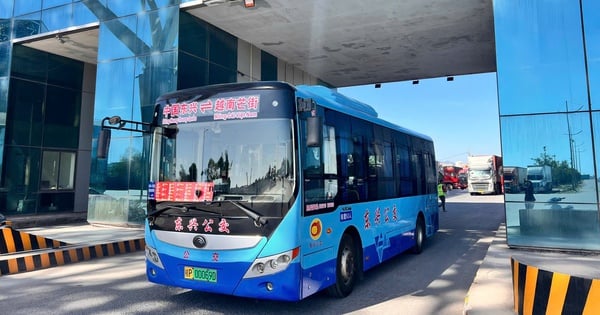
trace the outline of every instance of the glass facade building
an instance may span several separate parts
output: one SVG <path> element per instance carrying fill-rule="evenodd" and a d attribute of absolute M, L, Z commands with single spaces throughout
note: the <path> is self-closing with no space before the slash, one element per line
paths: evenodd
<path fill-rule="evenodd" d="M 256 80 L 281 80 L 299 84 L 316 84 L 317 80 L 293 66 L 185 12 L 180 6 L 199 5 L 203 1 L 165 0 L 132 1 L 112 0 L 0 0 L 0 148 L 0 208 L 4 214 L 12 215 L 63 212 L 87 212 L 89 222 L 124 224 L 139 224 L 143 221 L 146 204 L 148 139 L 138 132 L 114 131 L 109 156 L 105 159 L 97 159 L 95 149 L 101 122 L 104 117 L 118 115 L 127 120 L 151 122 L 155 99 L 160 95 L 178 89 L 209 84 Z M 85 47 L 85 40 L 72 40 L 78 36 L 98 41 Z M 50 45 L 42 49 L 49 40 L 60 46 Z"/>
<path fill-rule="evenodd" d="M 528 206 L 525 202 L 525 192 L 506 193 L 505 202 L 508 245 L 513 246 L 555 248 L 575 250 L 600 250 L 598 169 L 599 165 L 600 103 L 600 2 L 592 0 L 517 1 L 495 0 L 493 4 L 495 26 L 499 107 L 502 151 L 505 167 L 519 167 L 527 169 L 527 178 L 533 185 L 535 202 Z"/>
<path fill-rule="evenodd" d="M 280 80 L 298 84 L 323 83 L 291 65 L 187 13 L 185 8 L 203 2 L 179 0 L 2 0 L 0 6 L 0 210 L 9 215 L 61 212 L 87 212 L 89 222 L 140 224 L 144 215 L 147 183 L 148 141 L 143 135 L 126 131 L 113 132 L 108 159 L 96 159 L 95 147 L 103 117 L 118 115 L 128 120 L 147 121 L 151 119 L 154 100 L 161 94 L 178 89 L 215 83 L 257 80 Z M 600 104 L 594 100 L 600 97 L 600 7 L 596 0 L 518 1 L 493 0 L 502 155 L 505 167 L 531 168 L 530 178 L 536 185 L 532 207 L 526 205 L 524 191 L 505 193 L 505 201 L 508 245 L 515 246 L 600 251 L 598 146 L 595 140 L 600 133 Z M 83 45 L 75 46 L 72 38 L 91 33 L 93 56 L 78 53 L 91 49 Z M 62 43 L 69 54 L 41 49 L 39 44 L 49 40 Z M 535 175 L 534 167 L 551 171 Z"/>

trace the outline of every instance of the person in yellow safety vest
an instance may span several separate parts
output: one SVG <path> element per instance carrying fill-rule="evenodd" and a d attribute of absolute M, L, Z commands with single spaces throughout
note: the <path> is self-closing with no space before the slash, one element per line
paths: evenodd
<path fill-rule="evenodd" d="M 446 205 L 445 201 L 446 197 L 446 186 L 440 181 L 437 186 L 438 198 L 439 198 L 441 202 L 441 203 L 437 206 L 442 208 L 443 212 L 446 212 Z"/>

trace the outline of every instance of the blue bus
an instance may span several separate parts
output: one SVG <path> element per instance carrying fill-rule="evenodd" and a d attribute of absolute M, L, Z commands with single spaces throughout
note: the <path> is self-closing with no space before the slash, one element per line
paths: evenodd
<path fill-rule="evenodd" d="M 157 98 L 153 122 L 148 124 L 152 146 L 147 216 L 145 231 L 147 278 L 154 283 L 228 295 L 276 300 L 297 301 L 323 290 L 337 297 L 348 297 L 363 272 L 405 251 L 421 252 L 425 240 L 440 228 L 436 188 L 437 174 L 432 139 L 380 119 L 372 107 L 322 86 L 296 86 L 283 82 L 252 82 L 215 85 L 181 90 Z"/>

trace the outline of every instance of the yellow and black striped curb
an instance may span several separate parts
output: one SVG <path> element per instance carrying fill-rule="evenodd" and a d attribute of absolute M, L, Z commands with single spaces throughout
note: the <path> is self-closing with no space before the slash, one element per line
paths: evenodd
<path fill-rule="evenodd" d="M 511 263 L 513 283 L 514 311 L 520 315 L 549 314 L 580 314 L 585 315 L 600 314 L 600 279 L 591 279 L 573 276 L 566 274 L 543 270 L 536 267 L 524 264 L 511 257 Z"/>
<path fill-rule="evenodd" d="M 13 274 L 31 271 L 85 261 L 97 258 L 115 256 L 113 255 L 128 253 L 145 249 L 145 240 L 142 238 L 133 240 L 119 241 L 110 243 L 76 247 L 78 248 L 58 249 L 50 250 L 49 252 L 20 255 L 22 257 L 12 257 L 0 258 L 0 275 Z"/>
<path fill-rule="evenodd" d="M 52 248 L 56 248 L 68 245 L 67 243 L 50 239 L 45 237 L 24 232 L 12 229 L 9 225 L 0 229 L 0 254 L 8 254 L 41 249 Z"/>

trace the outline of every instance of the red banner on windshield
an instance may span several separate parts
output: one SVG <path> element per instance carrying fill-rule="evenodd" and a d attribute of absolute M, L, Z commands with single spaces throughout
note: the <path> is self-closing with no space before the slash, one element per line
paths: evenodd
<path fill-rule="evenodd" d="M 211 201 L 213 200 L 214 190 L 214 182 L 157 182 L 155 190 L 155 201 L 182 201 L 186 202 Z"/>

